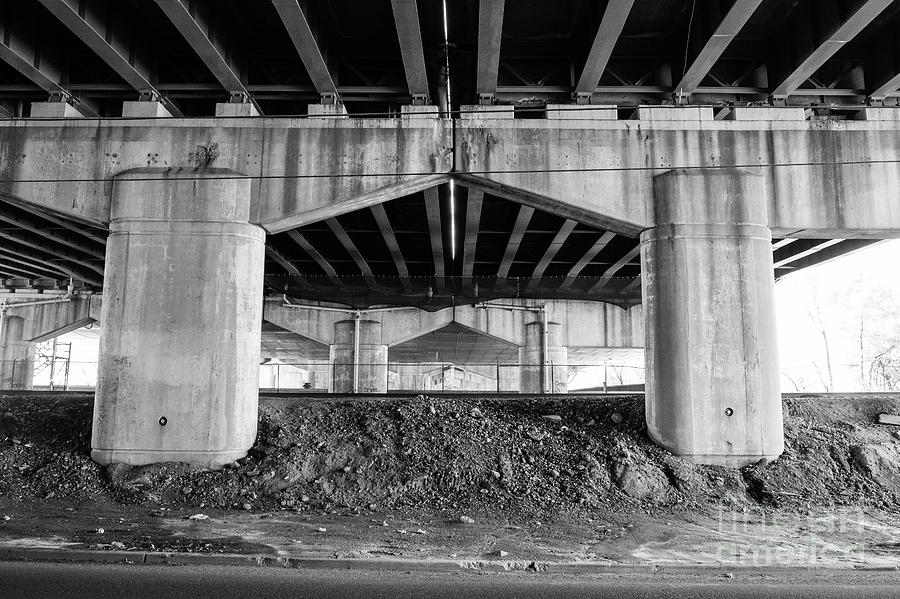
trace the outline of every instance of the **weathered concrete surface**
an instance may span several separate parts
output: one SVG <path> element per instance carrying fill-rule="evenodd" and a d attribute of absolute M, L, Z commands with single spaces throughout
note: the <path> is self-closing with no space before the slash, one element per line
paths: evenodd
<path fill-rule="evenodd" d="M 544 355 L 543 322 L 538 321 L 528 323 L 525 327 L 525 344 L 520 351 L 520 393 L 566 393 L 568 389 L 568 367 L 567 348 L 561 344 L 563 326 L 556 322 L 548 322 L 548 350 L 547 355 L 549 363 L 544 366 Z"/>
<path fill-rule="evenodd" d="M 376 320 L 361 319 L 359 323 L 359 352 L 356 356 L 355 327 L 355 320 L 342 320 L 334 323 L 334 342 L 330 348 L 330 358 L 332 365 L 333 379 L 332 390 L 336 393 L 356 392 L 361 393 L 382 393 L 387 391 L 388 373 L 388 346 L 382 342 L 382 324 Z M 354 373 L 358 362 L 358 386 L 354 390 Z"/>
<path fill-rule="evenodd" d="M 101 304 L 99 296 L 90 295 L 72 297 L 66 301 L 37 305 L 27 305 L 31 302 L 22 302 L 26 304 L 18 308 L 15 303 L 11 303 L 6 310 L 8 314 L 22 317 L 24 321 L 23 336 L 25 340 L 35 343 L 43 342 L 83 327 L 98 321 Z"/>
<path fill-rule="evenodd" d="M 403 195 L 434 185 L 452 166 L 450 122 L 437 119 L 417 119 L 401 123 L 401 119 L 357 119 L 247 118 L 97 120 L 87 119 L 3 121 L 0 131 L 0 192 L 97 222 L 109 222 L 114 176 L 133 168 L 193 165 L 204 160 L 202 147 L 211 148 L 216 158 L 212 165 L 251 177 L 251 222 L 263 224 L 269 231 L 278 231 Z"/>
<path fill-rule="evenodd" d="M 131 168 L 193 164 L 203 159 L 201 147 L 213 148 L 217 165 L 252 178 L 252 220 L 274 233 L 425 189 L 447 180 L 454 165 L 462 183 L 621 233 L 635 235 L 654 224 L 652 178 L 668 169 L 740 165 L 766 175 L 769 224 L 776 236 L 823 238 L 884 238 L 900 236 L 900 204 L 895 193 L 900 184 L 900 121 L 887 113 L 895 108 L 873 112 L 871 121 L 739 120 L 675 120 L 658 118 L 659 108 L 649 120 L 492 119 L 472 118 L 455 121 L 434 118 L 360 119 L 242 118 L 94 120 L 82 119 L 4 121 L 0 129 L 0 192 L 99 222 L 108 221 L 113 176 Z"/>
<path fill-rule="evenodd" d="M 771 236 L 767 227 L 763 176 L 736 170 L 720 170 L 711 172 L 673 171 L 656 178 L 656 221 L 662 224 L 641 234 L 642 284 L 646 322 L 646 416 L 651 439 L 674 453 L 704 463 L 740 466 L 780 456 L 784 447 L 772 267 Z"/>
<path fill-rule="evenodd" d="M 29 341 L 24 337 L 26 321 L 20 316 L 8 315 L 3 317 L 2 328 L 0 332 L 0 390 L 26 390 L 32 388 L 32 384 L 35 354 L 35 344 Z"/>
<path fill-rule="evenodd" d="M 485 308 L 468 304 L 432 312 L 415 309 L 402 309 L 365 313 L 365 318 L 382 322 L 382 343 L 393 346 L 430 333 L 455 321 L 486 335 L 499 338 L 519 346 L 526 345 L 526 324 L 534 320 L 539 306 L 546 305 L 549 319 L 563 324 L 560 345 L 570 347 L 643 347 L 642 307 L 638 305 L 625 309 L 608 303 L 574 300 L 545 300 L 504 299 L 490 302 L 502 308 Z M 284 307 L 282 298 L 268 298 L 265 303 L 263 316 L 266 321 L 321 343 L 334 344 L 334 323 L 346 319 L 346 313 L 325 311 L 313 309 Z M 514 307 L 533 307 L 535 312 L 501 309 L 506 305 Z M 324 305 L 316 302 L 303 302 L 310 305 Z"/>
<path fill-rule="evenodd" d="M 460 172 L 469 174 L 468 184 L 579 220 L 633 236 L 654 224 L 653 177 L 672 168 L 740 165 L 767 176 L 769 183 L 764 191 L 773 235 L 818 238 L 900 238 L 900 204 L 896 191 L 900 186 L 900 123 L 896 121 L 707 121 L 515 120 L 505 121 L 460 120 L 457 132 L 457 162 Z"/>
<path fill-rule="evenodd" d="M 264 231 L 248 223 L 250 208 L 250 181 L 220 178 L 229 172 L 218 170 L 162 172 L 148 169 L 131 172 L 117 179 L 107 251 L 99 368 L 92 437 L 92 457 L 101 464 L 120 462 L 131 464 L 178 461 L 216 467 L 243 457 L 255 439 L 257 422 L 257 395 L 264 251 Z M 156 181 L 144 181 L 146 174 L 162 177 Z"/>

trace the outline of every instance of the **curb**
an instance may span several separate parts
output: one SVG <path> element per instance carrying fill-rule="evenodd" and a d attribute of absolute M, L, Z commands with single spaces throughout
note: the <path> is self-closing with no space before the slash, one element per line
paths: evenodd
<path fill-rule="evenodd" d="M 141 565 L 261 567 L 308 570 L 312 569 L 415 572 L 528 572 L 552 574 L 582 574 L 587 575 L 606 574 L 629 575 L 703 573 L 725 575 L 733 573 L 748 574 L 766 574 L 826 571 L 839 571 L 849 573 L 900 572 L 900 566 L 893 567 L 755 566 L 709 565 L 610 564 L 603 562 L 543 562 L 524 560 L 440 560 L 345 558 L 310 558 L 263 555 L 225 554 L 200 554 L 165 552 L 140 552 L 105 550 L 78 550 L 35 548 L 0 548 L 0 561 L 31 561 L 109 563 Z"/>

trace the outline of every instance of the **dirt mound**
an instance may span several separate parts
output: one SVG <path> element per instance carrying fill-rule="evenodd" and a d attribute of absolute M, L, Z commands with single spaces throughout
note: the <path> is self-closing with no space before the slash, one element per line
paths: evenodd
<path fill-rule="evenodd" d="M 175 463 L 132 468 L 120 464 L 102 469 L 88 459 L 92 401 L 86 396 L 13 395 L 0 398 L 0 499 L 19 501 L 47 499 L 103 499 L 134 504 L 251 509 L 370 508 L 445 508 L 513 514 L 608 509 L 678 510 L 726 505 L 733 507 L 756 505 L 802 507 L 806 505 L 857 504 L 890 507 L 900 504 L 900 444 L 890 428 L 874 424 L 877 413 L 900 411 L 900 397 L 809 396 L 785 399 L 787 452 L 776 461 L 741 470 L 692 464 L 653 445 L 645 435 L 642 397 L 573 397 L 564 399 L 402 398 L 334 401 L 305 398 L 263 398 L 260 403 L 260 427 L 257 442 L 247 458 L 217 472 Z"/>

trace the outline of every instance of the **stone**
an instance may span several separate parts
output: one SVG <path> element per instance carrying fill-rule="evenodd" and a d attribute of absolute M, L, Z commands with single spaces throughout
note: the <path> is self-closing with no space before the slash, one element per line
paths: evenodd
<path fill-rule="evenodd" d="M 615 424 L 621 424 L 624 420 L 624 416 L 619 412 L 615 412 L 610 415 L 610 420 Z"/>
<path fill-rule="evenodd" d="M 248 511 L 252 510 L 252 505 L 249 503 L 244 503 L 242 506 L 242 508 L 246 511 Z"/>
<path fill-rule="evenodd" d="M 465 515 L 461 515 L 459 518 L 459 522 L 465 524 L 474 524 L 475 520 L 474 519 L 470 517 Z"/>
<path fill-rule="evenodd" d="M 188 517 L 189 520 L 199 521 L 208 520 L 209 516 L 205 514 L 201 513 L 198 513 Z"/>
<path fill-rule="evenodd" d="M 850 447 L 851 456 L 855 465 L 879 484 L 892 487 L 900 485 L 900 449 L 894 443 L 884 443 L 882 444 L 869 444 L 855 445 Z"/>
<path fill-rule="evenodd" d="M 550 415 L 543 415 L 542 418 L 547 420 L 554 421 L 561 421 L 562 417 L 558 415 L 552 414 Z"/>

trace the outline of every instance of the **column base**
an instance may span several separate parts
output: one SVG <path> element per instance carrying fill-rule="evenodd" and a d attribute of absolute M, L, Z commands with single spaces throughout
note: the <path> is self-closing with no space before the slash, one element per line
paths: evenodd
<path fill-rule="evenodd" d="M 141 449 L 111 449 L 91 448 L 91 458 L 99 464 L 104 465 L 119 463 L 136 466 L 167 462 L 181 462 L 213 469 L 218 469 L 246 456 L 248 449 L 240 449 L 217 451 L 163 450 Z"/>

